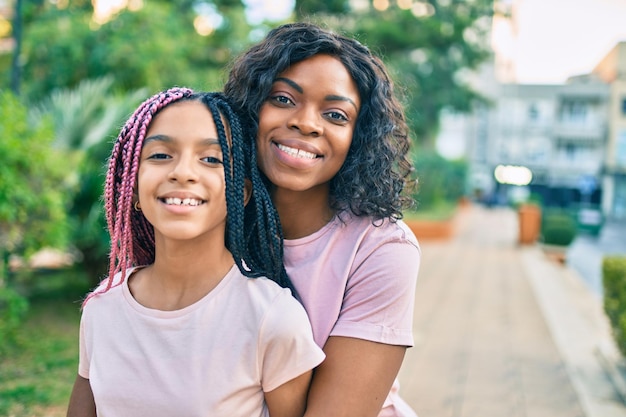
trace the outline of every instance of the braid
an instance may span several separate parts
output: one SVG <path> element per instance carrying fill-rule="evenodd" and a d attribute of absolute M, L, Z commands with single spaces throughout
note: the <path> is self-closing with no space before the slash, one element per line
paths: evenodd
<path fill-rule="evenodd" d="M 160 110 L 175 102 L 190 100 L 200 101 L 211 111 L 216 127 L 223 156 L 226 189 L 227 219 L 225 242 L 242 274 L 251 278 L 265 276 L 297 294 L 287 275 L 283 262 L 282 232 L 277 214 L 257 168 L 255 142 L 244 139 L 244 131 L 237 116 L 221 93 L 196 93 L 186 88 L 172 88 L 153 96 L 142 103 L 124 125 L 113 146 L 105 181 L 104 202 L 108 231 L 111 239 L 108 274 L 103 287 L 89 294 L 84 301 L 83 305 L 92 297 L 124 282 L 125 272 L 129 267 L 154 263 L 155 245 L 154 229 L 142 213 L 133 209 L 137 198 L 136 185 L 141 153 L 146 133 L 153 119 Z M 248 205 L 244 206 L 244 192 L 246 178 L 252 183 L 251 197 Z M 228 122 L 226 127 L 221 117 Z M 230 131 L 230 146 L 227 126 Z"/>
<path fill-rule="evenodd" d="M 148 264 L 154 262 L 154 229 L 142 214 L 135 211 L 133 206 L 136 200 L 136 182 L 141 152 L 147 129 L 157 112 L 173 102 L 192 98 L 194 94 L 192 90 L 185 88 L 173 88 L 150 97 L 142 103 L 134 112 L 122 128 L 112 150 L 105 181 L 104 202 L 108 231 L 111 239 L 108 274 L 104 287 L 89 294 L 84 301 L 83 306 L 94 294 L 105 292 L 123 282 L 125 272 L 129 267 Z M 120 273 L 118 281 L 114 282 L 115 276 Z"/>
<path fill-rule="evenodd" d="M 277 211 L 275 209 L 257 168 L 255 141 L 245 140 L 243 128 L 238 117 L 221 93 L 207 93 L 202 100 L 211 111 L 217 128 L 219 142 L 222 149 L 224 163 L 226 190 L 227 212 L 226 245 L 243 275 L 252 278 L 264 276 L 291 290 L 295 296 L 296 291 L 287 275 L 283 261 L 283 238 Z M 251 196 L 248 204 L 244 206 L 244 191 L 246 178 L 251 182 Z M 227 120 L 230 131 L 230 146 L 225 126 L 222 121 L 222 117 Z"/>

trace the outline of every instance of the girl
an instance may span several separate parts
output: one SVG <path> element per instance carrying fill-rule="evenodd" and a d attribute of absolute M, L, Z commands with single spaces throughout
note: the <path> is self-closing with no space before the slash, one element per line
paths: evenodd
<path fill-rule="evenodd" d="M 218 93 L 196 94 L 187 89 L 173 88 L 147 99 L 125 124 L 113 148 L 105 185 L 105 209 L 112 243 L 108 278 L 86 298 L 81 319 L 79 370 L 70 401 L 68 416 L 265 416 L 302 416 L 312 368 L 322 362 L 323 354 L 313 341 L 305 311 L 286 288 L 291 285 L 283 269 L 279 224 L 266 191 L 256 171 L 254 153 L 243 141 L 239 120 Z"/>
<path fill-rule="evenodd" d="M 392 83 L 382 62 L 357 41 L 329 32 L 309 23 L 294 23 L 276 28 L 233 63 L 224 92 L 242 115 L 256 140 L 259 166 L 266 179 L 283 228 L 286 267 L 311 321 L 316 342 L 324 349 L 327 359 L 314 371 L 305 416 L 416 416 L 398 396 L 395 381 L 407 347 L 412 346 L 412 318 L 415 286 L 420 260 L 420 251 L 415 237 L 401 220 L 401 210 L 407 201 L 400 195 L 412 168 L 406 157 L 410 144 L 403 112 L 394 94 Z"/>

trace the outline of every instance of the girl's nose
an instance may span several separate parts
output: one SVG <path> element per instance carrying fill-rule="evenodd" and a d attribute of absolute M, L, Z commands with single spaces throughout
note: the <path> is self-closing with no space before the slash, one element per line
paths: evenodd
<path fill-rule="evenodd" d="M 174 165 L 169 175 L 170 180 L 181 182 L 194 182 L 198 180 L 198 175 L 195 168 L 193 158 L 185 156 L 180 156 Z"/>

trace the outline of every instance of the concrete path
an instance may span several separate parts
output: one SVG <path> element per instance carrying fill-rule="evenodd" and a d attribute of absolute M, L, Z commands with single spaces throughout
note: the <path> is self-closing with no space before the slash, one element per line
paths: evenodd
<path fill-rule="evenodd" d="M 584 284 L 574 270 L 548 260 L 538 246 L 522 247 L 517 244 L 518 226 L 515 211 L 502 208 L 490 209 L 474 206 L 464 210 L 457 218 L 457 232 L 454 240 L 422 242 L 423 260 L 417 287 L 414 325 L 415 347 L 408 350 L 400 375 L 401 396 L 423 417 L 626 417 L 626 408 L 620 398 L 620 391 L 611 377 L 610 367 L 622 360 L 614 345 L 600 299 Z"/>

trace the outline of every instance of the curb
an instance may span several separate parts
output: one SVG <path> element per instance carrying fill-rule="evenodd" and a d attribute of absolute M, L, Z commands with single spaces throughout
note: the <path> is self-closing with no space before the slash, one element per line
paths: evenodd
<path fill-rule="evenodd" d="M 626 378 L 623 373 L 619 368 L 619 363 L 615 359 L 611 359 L 605 347 L 599 345 L 594 349 L 594 353 L 600 364 L 606 373 L 615 389 L 621 402 L 626 405 Z"/>

